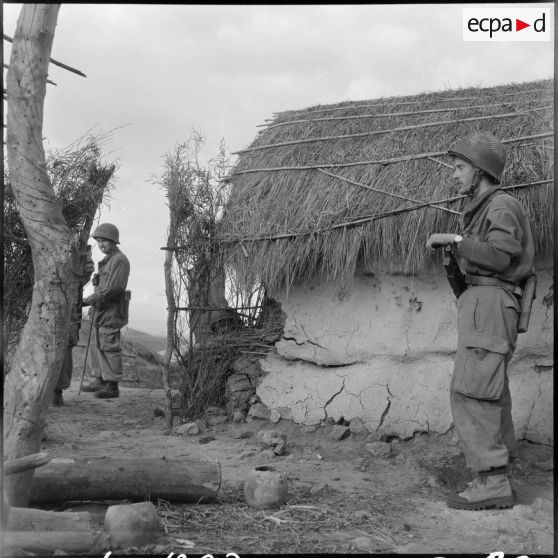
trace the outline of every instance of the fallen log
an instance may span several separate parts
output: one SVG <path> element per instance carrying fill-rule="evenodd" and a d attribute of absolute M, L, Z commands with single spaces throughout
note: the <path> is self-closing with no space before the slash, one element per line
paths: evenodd
<path fill-rule="evenodd" d="M 36 471 L 31 490 L 30 501 L 34 504 L 45 504 L 68 501 L 105 500 L 123 500 L 140 501 L 161 499 L 178 502 L 207 502 L 215 500 L 221 483 L 221 473 L 219 461 L 204 461 L 189 459 L 143 458 L 137 457 L 113 458 L 109 457 L 93 458 L 54 458 L 46 465 Z"/>
<path fill-rule="evenodd" d="M 61 531 L 59 532 L 82 531 L 89 532 L 90 528 L 91 516 L 89 512 L 58 512 L 27 508 L 11 507 L 9 511 L 8 524 L 8 531 Z"/>
<path fill-rule="evenodd" d="M 95 538 L 93 533 L 82 531 L 6 531 L 2 535 L 2 549 L 5 553 L 10 550 L 19 549 L 40 553 L 50 552 L 51 553 L 57 550 L 62 550 L 69 553 L 80 553 L 89 551 L 94 544 Z"/>

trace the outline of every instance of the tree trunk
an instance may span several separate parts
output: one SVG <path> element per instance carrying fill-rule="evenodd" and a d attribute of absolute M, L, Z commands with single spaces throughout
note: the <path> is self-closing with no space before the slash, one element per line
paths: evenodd
<path fill-rule="evenodd" d="M 13 531 L 61 531 L 65 532 L 76 531 L 89 532 L 91 517 L 89 512 L 60 512 L 50 511 L 28 508 L 21 508 L 13 507 L 9 509 L 8 530 Z"/>
<path fill-rule="evenodd" d="M 173 423 L 172 394 L 170 386 L 169 372 L 172 356 L 174 343 L 176 320 L 176 306 L 175 302 L 172 278 L 172 262 L 174 255 L 173 251 L 167 249 L 164 266 L 165 288 L 167 303 L 167 339 L 165 357 L 162 372 L 163 387 L 165 392 L 165 415 L 166 425 L 168 429 L 172 429 Z M 171 238 L 170 233 L 168 240 L 170 246 Z"/>
<path fill-rule="evenodd" d="M 95 542 L 95 538 L 91 532 L 77 531 L 7 531 L 2 534 L 2 550 L 5 552 L 21 549 L 41 554 L 47 553 L 52 553 L 56 550 L 62 550 L 68 553 L 87 553 L 93 546 Z"/>
<path fill-rule="evenodd" d="M 216 462 L 187 459 L 145 458 L 131 457 L 129 458 L 115 458 L 53 459 L 46 465 L 36 471 L 31 493 L 31 502 L 35 504 L 51 504 L 57 502 L 80 500 L 133 500 L 138 501 L 163 499 L 168 501 L 189 502 L 210 501 L 215 500 L 221 483 L 220 463 Z"/>
<path fill-rule="evenodd" d="M 31 248 L 35 280 L 29 316 L 4 385 L 4 459 L 11 460 L 39 451 L 44 422 L 44 411 L 48 407 L 68 342 L 71 304 L 76 298 L 81 270 L 78 251 L 71 231 L 66 223 L 47 174 L 42 138 L 43 114 L 48 66 L 60 4 L 23 4 L 15 33 L 7 78 L 7 155 L 13 190 Z M 34 471 L 30 470 L 6 477 L 5 488 L 11 505 L 26 507 Z"/>

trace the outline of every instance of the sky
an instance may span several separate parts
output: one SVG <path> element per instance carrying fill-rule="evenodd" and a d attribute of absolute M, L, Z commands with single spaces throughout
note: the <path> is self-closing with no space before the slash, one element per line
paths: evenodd
<path fill-rule="evenodd" d="M 208 159 L 216 155 L 222 139 L 231 153 L 247 147 L 272 113 L 317 105 L 472 87 L 485 87 L 554 77 L 554 34 L 549 41 L 513 42 L 463 41 L 463 8 L 483 7 L 514 8 L 555 8 L 553 3 L 480 4 L 232 5 L 61 4 L 51 57 L 87 74 L 86 79 L 50 64 L 48 77 L 58 86 L 47 86 L 43 131 L 46 150 L 64 149 L 89 133 L 110 133 L 111 139 L 105 146 L 106 158 L 117 162 L 118 168 L 109 207 L 102 206 L 99 222 L 111 222 L 120 229 L 121 249 L 131 261 L 129 286 L 132 292 L 129 327 L 155 335 L 166 335 L 166 305 L 163 268 L 165 238 L 170 217 L 163 190 L 152 180 L 162 175 L 164 156 L 186 141 L 195 130 L 206 138 L 202 158 Z M 3 4 L 4 33 L 13 37 L 22 4 Z M 4 62 L 9 64 L 10 44 L 4 40 Z M 92 239 L 94 261 L 103 258 Z"/>

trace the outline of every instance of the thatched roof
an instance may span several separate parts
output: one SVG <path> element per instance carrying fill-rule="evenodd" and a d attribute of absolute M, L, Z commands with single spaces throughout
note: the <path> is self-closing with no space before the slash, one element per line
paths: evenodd
<path fill-rule="evenodd" d="M 553 203 L 553 85 L 550 80 L 479 89 L 473 88 L 359 102 L 348 102 L 279 113 L 265 125 L 249 148 L 238 152 L 239 158 L 230 178 L 231 192 L 220 235 L 228 263 L 248 283 L 259 280 L 272 288 L 286 287 L 317 272 L 346 285 L 353 275 L 358 257 L 362 256 L 372 269 L 396 264 L 409 274 L 419 273 L 436 263 L 423 246 L 430 232 L 459 231 L 457 215 L 464 202 L 453 185 L 446 150 L 459 138 L 473 131 L 486 130 L 503 139 L 508 147 L 508 161 L 502 183 L 525 204 L 531 216 L 539 258 L 550 254 L 552 243 Z"/>

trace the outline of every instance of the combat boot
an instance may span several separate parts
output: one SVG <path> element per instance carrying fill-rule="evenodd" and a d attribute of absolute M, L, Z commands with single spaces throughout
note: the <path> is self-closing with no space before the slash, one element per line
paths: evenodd
<path fill-rule="evenodd" d="M 64 405 L 63 397 L 62 394 L 62 390 L 58 389 L 55 389 L 54 392 L 52 401 L 52 405 L 55 406 L 59 407 Z"/>
<path fill-rule="evenodd" d="M 82 386 L 81 391 L 86 392 L 96 392 L 101 389 L 105 386 L 106 382 L 101 379 L 103 378 L 98 377 L 88 384 L 89 385 Z"/>
<path fill-rule="evenodd" d="M 447 499 L 447 504 L 450 508 L 468 510 L 476 510 L 510 508 L 514 506 L 514 497 L 509 479 L 506 474 L 490 474 L 482 473 L 472 481 L 464 491 L 458 494 L 450 495 Z"/>
<path fill-rule="evenodd" d="M 104 386 L 100 389 L 95 392 L 95 397 L 100 398 L 115 398 L 119 397 L 119 391 L 117 382 L 107 381 Z"/>

